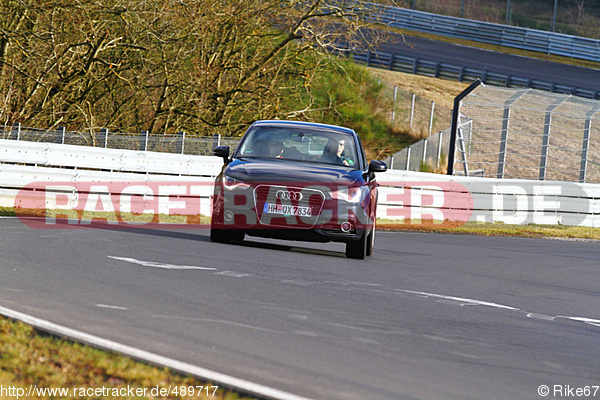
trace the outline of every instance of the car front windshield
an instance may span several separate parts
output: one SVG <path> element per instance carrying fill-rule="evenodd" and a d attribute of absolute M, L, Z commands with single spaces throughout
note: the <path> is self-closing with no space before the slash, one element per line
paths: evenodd
<path fill-rule="evenodd" d="M 236 158 L 256 158 L 275 159 L 310 162 L 358 168 L 358 159 L 356 146 L 353 136 L 347 133 L 319 127 L 255 126 L 247 133 L 241 146 L 236 153 Z"/>

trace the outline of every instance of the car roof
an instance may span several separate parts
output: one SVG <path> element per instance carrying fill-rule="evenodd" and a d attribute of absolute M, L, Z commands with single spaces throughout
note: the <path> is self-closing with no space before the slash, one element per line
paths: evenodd
<path fill-rule="evenodd" d="M 337 130 L 347 134 L 355 135 L 355 131 L 349 128 L 344 127 L 335 125 L 331 125 L 327 124 L 310 122 L 299 121 L 277 120 L 259 120 L 252 124 L 252 126 L 299 126 L 320 128 L 324 128 L 333 130 Z"/>

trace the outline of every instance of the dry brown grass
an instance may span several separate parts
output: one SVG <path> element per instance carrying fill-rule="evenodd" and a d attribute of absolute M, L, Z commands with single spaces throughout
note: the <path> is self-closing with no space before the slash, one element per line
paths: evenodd
<path fill-rule="evenodd" d="M 428 77 L 387 70 L 377 69 L 371 69 L 372 74 L 379 77 L 383 80 L 424 98 L 428 99 L 445 108 L 451 110 L 453 107 L 453 102 L 455 97 L 468 87 L 469 83 L 459 82 Z"/>
<path fill-rule="evenodd" d="M 15 399 L 6 389 L 13 388 L 13 395 L 18 387 L 28 393 L 29 387 L 69 389 L 69 398 L 145 399 L 149 398 L 172 399 L 210 399 L 231 400 L 240 399 L 238 394 L 223 390 L 217 390 L 216 395 L 212 396 L 215 386 L 192 378 L 179 375 L 164 369 L 137 362 L 127 357 L 95 349 L 65 340 L 43 335 L 25 324 L 0 317 L 0 384 L 6 390 L 0 394 L 0 399 Z M 113 394 L 115 389 L 120 393 L 128 394 L 128 388 L 147 389 L 147 396 L 73 396 L 74 391 L 82 388 L 98 389 Z M 179 396 L 174 391 L 164 396 L 150 396 L 152 389 L 158 387 L 162 389 L 186 387 L 186 393 L 188 388 L 194 387 L 194 396 Z M 39 399 L 66 398 L 61 396 L 27 396 L 23 398 Z M 205 388 L 198 397 L 199 388 L 208 386 L 209 397 Z"/>

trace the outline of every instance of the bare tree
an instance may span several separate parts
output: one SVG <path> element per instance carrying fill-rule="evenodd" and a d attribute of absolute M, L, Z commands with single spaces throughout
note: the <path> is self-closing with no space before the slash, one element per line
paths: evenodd
<path fill-rule="evenodd" d="M 377 41 L 378 31 L 367 30 L 361 14 L 369 11 L 351 1 L 201 0 L 166 1 L 162 0 L 2 0 L 0 28 L 0 118 L 6 125 L 15 122 L 43 126 L 67 125 L 72 129 L 98 129 L 101 125 L 114 130 L 148 130 L 167 133 L 183 129 L 191 133 L 206 134 L 216 133 L 236 134 L 251 121 L 260 118 L 284 118 L 289 115 L 300 116 L 312 107 L 310 103 L 301 103 L 292 108 L 281 97 L 311 98 L 300 94 L 311 90 L 312 80 L 325 63 L 336 61 L 328 53 L 333 49 Z"/>

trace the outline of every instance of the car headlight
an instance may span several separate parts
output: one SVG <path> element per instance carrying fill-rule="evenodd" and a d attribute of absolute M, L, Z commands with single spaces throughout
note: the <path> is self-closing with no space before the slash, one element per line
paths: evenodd
<path fill-rule="evenodd" d="M 334 200 L 342 200 L 351 203 L 360 203 L 363 199 L 366 192 L 366 187 L 349 187 L 347 188 L 340 188 L 337 190 L 331 192 L 331 195 Z"/>
<path fill-rule="evenodd" d="M 223 177 L 222 181 L 223 185 L 226 190 L 243 189 L 249 188 L 251 186 L 250 185 L 246 183 L 229 176 L 225 175 L 223 175 Z"/>

